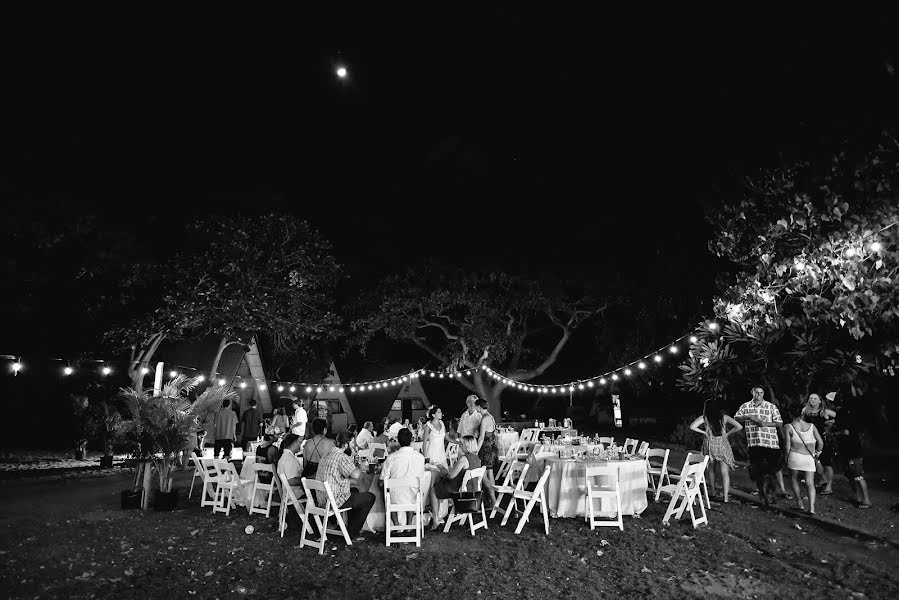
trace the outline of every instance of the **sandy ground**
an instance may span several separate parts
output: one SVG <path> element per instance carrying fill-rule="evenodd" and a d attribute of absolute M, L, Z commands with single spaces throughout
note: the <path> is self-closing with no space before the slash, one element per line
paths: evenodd
<path fill-rule="evenodd" d="M 663 504 L 651 504 L 641 518 L 625 518 L 625 531 L 609 528 L 593 531 L 577 519 L 553 519 L 549 537 L 534 520 L 519 537 L 496 521 L 473 537 L 459 526 L 448 534 L 428 533 L 421 548 L 410 545 L 386 548 L 381 534 L 349 547 L 336 541 L 322 557 L 310 548 L 297 548 L 298 532 L 289 532 L 282 540 L 275 531 L 276 521 L 239 510 L 228 517 L 199 508 L 196 499 L 185 502 L 190 473 L 179 473 L 176 484 L 182 491 L 178 509 L 169 513 L 119 509 L 119 491 L 130 485 L 131 473 L 123 472 L 103 477 L 19 479 L 0 482 L 0 586 L 10 598 L 245 598 L 445 598 L 452 590 L 454 597 L 555 598 L 899 598 L 899 551 L 891 544 L 845 536 L 804 519 L 796 519 L 741 503 L 713 504 L 709 524 L 694 531 L 688 520 L 662 526 Z M 243 532 L 247 524 L 256 526 L 253 534 Z"/>

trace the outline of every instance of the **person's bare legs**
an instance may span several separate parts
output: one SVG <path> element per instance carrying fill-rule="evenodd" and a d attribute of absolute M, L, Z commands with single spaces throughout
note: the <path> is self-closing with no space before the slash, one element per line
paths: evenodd
<path fill-rule="evenodd" d="M 778 469 L 775 474 L 776 479 L 779 485 L 780 490 L 781 494 L 785 496 L 789 496 L 784 484 L 784 479 L 782 469 Z"/>
<path fill-rule="evenodd" d="M 801 494 L 799 488 L 799 484 L 798 479 L 800 471 L 791 468 L 791 485 L 796 499 L 797 505 L 800 510 L 804 510 L 804 505 Z"/>
<path fill-rule="evenodd" d="M 815 488 L 814 481 L 815 471 L 809 471 L 805 473 L 805 480 L 808 491 L 809 505 L 809 514 L 815 514 L 816 489 Z"/>
<path fill-rule="evenodd" d="M 730 482 L 729 471 L 729 467 L 727 463 L 723 461 L 719 461 L 721 471 L 721 475 L 723 490 L 723 496 L 725 504 L 729 501 L 729 490 Z"/>
<path fill-rule="evenodd" d="M 437 497 L 433 487 L 432 487 L 429 493 L 431 510 L 432 515 L 431 530 L 436 531 L 440 522 L 439 515 L 440 501 Z"/>
<path fill-rule="evenodd" d="M 868 506 L 872 505 L 871 504 L 866 483 L 867 482 L 861 477 L 853 480 L 852 485 L 855 491 L 857 499 L 861 505 Z"/>
<path fill-rule="evenodd" d="M 825 466 L 825 471 L 823 475 L 824 487 L 823 492 L 828 493 L 832 493 L 832 488 L 834 473 L 833 467 L 829 466 Z"/>
<path fill-rule="evenodd" d="M 493 473 L 491 469 L 487 468 L 485 472 L 483 487 L 491 501 L 491 509 L 496 503 L 495 486 Z"/>
<path fill-rule="evenodd" d="M 712 494 L 713 496 L 717 494 L 716 488 L 715 473 L 715 463 L 719 461 L 710 460 L 707 467 L 707 485 L 712 488 Z"/>

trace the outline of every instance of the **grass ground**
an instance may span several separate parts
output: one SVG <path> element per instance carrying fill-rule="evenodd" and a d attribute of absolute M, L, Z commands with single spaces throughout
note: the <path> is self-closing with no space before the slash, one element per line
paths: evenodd
<path fill-rule="evenodd" d="M 175 484 L 182 492 L 178 509 L 171 513 L 120 510 L 118 492 L 132 483 L 128 472 L 101 477 L 21 479 L 0 482 L 0 586 L 9 598 L 253 598 L 443 598 L 447 597 L 582 598 L 899 598 L 899 551 L 891 544 L 843 535 L 810 521 L 740 503 L 714 504 L 709 516 L 710 525 L 694 530 L 688 520 L 662 526 L 663 504 L 652 503 L 640 518 L 625 518 L 625 531 L 609 528 L 592 531 L 579 519 L 552 519 L 549 537 L 534 520 L 519 537 L 496 521 L 473 537 L 459 526 L 448 534 L 428 533 L 421 548 L 408 545 L 386 548 L 382 536 L 370 535 L 366 541 L 349 547 L 336 541 L 324 555 L 297 546 L 298 531 L 278 537 L 274 521 L 239 510 L 225 518 L 186 500 L 189 473 L 179 473 Z M 250 523 L 256 528 L 251 535 L 243 531 Z"/>

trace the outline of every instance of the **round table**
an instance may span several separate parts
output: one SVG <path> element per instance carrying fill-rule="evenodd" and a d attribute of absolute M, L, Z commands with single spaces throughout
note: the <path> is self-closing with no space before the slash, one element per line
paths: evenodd
<path fill-rule="evenodd" d="M 585 469 L 590 466 L 614 466 L 618 468 L 618 477 L 622 515 L 633 515 L 642 513 L 648 506 L 647 493 L 647 467 L 645 459 L 600 461 L 596 460 L 583 461 L 553 457 L 548 457 L 542 460 L 551 469 L 546 485 L 547 506 L 551 515 L 555 517 L 582 517 L 586 515 L 586 486 Z M 600 510 L 599 515 L 610 516 L 615 512 L 611 510 Z M 602 509 L 607 507 L 604 499 Z"/>
<path fill-rule="evenodd" d="M 550 455 L 556 455 L 558 458 L 560 451 L 564 457 L 566 453 L 575 453 L 585 452 L 592 453 L 594 449 L 602 449 L 602 444 L 583 444 L 579 445 L 563 444 L 542 444 L 538 442 L 533 444 L 533 448 L 528 457 L 528 463 L 530 466 L 526 478 L 526 482 L 534 482 L 538 481 L 543 472 L 545 465 L 545 459 Z"/>

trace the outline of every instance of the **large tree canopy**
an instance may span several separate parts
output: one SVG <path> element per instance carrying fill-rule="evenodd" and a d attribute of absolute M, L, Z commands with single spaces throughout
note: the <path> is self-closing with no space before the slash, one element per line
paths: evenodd
<path fill-rule="evenodd" d="M 724 203 L 708 215 L 716 236 L 709 245 L 714 253 L 733 262 L 734 270 L 720 277 L 715 312 L 731 323 L 720 336 L 707 330 L 693 350 L 691 360 L 682 367 L 687 388 L 720 393 L 737 379 L 767 381 L 773 393 L 796 399 L 823 386 L 844 386 L 857 393 L 866 387 L 865 373 L 877 374 L 899 355 L 899 147 L 894 138 L 885 137 L 877 147 L 860 155 L 842 151 L 829 161 L 809 161 L 773 171 L 748 182 L 742 196 Z"/>
<path fill-rule="evenodd" d="M 365 314 L 353 322 L 357 343 L 363 348 L 379 333 L 393 340 L 413 344 L 448 369 L 473 369 L 471 378 L 460 378 L 460 383 L 488 400 L 492 414 L 500 415 L 500 395 L 506 385 L 483 375 L 480 366 L 486 365 L 503 372 L 512 380 L 523 382 L 537 377 L 554 364 L 576 329 L 602 312 L 606 305 L 578 288 L 548 285 L 503 273 L 475 273 L 431 265 L 382 279 L 365 304 Z"/>

